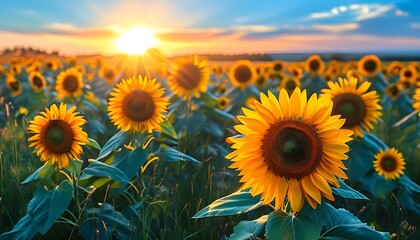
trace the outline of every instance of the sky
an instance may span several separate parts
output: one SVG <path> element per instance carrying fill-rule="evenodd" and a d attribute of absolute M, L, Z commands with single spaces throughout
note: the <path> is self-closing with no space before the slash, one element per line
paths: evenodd
<path fill-rule="evenodd" d="M 116 39 L 126 30 L 136 27 L 145 27 L 151 30 L 157 39 L 156 47 L 167 55 L 206 53 L 214 54 L 263 53 L 315 53 L 338 52 L 420 52 L 420 5 L 417 0 L 373 1 L 325 0 L 271 0 L 267 1 L 243 0 L 165 0 L 73 0 L 69 1 L 43 0 L 32 1 L 24 0 L 0 0 L 0 50 L 16 46 L 31 47 L 48 51 L 56 50 L 65 55 L 100 53 L 106 55 L 114 54 L 120 51 L 116 44 Z M 138 39 L 140 45 L 142 40 Z"/>

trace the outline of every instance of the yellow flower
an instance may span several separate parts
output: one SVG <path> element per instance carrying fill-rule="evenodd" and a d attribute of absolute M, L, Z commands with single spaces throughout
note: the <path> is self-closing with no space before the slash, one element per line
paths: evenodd
<path fill-rule="evenodd" d="M 72 96 L 76 97 L 81 95 L 82 94 L 82 90 L 84 85 L 82 75 L 76 68 L 70 68 L 64 71 L 63 71 L 58 74 L 55 88 L 58 94 L 58 98 L 63 98 L 68 96 Z"/>
<path fill-rule="evenodd" d="M 29 76 L 29 83 L 32 88 L 36 91 L 42 90 L 46 85 L 46 81 L 44 77 L 40 72 L 34 71 L 35 72 L 31 72 Z"/>
<path fill-rule="evenodd" d="M 378 118 L 382 115 L 381 111 L 382 107 L 378 104 L 380 100 L 375 91 L 368 91 L 371 83 L 365 81 L 357 87 L 358 81 L 356 78 L 350 78 L 350 80 L 339 78 L 337 82 L 328 82 L 329 89 L 322 89 L 323 94 L 331 98 L 334 103 L 333 114 L 341 115 L 341 117 L 345 119 L 344 127 L 354 131 L 355 136 L 363 137 L 363 133 L 362 129 L 369 131 L 373 129 L 372 123 L 376 123 Z"/>
<path fill-rule="evenodd" d="M 418 114 L 420 117 L 420 88 L 417 88 L 415 91 L 414 95 L 413 96 L 414 101 L 413 104 L 413 108 L 419 112 Z"/>
<path fill-rule="evenodd" d="M 255 82 L 257 78 L 257 75 L 255 66 L 248 60 L 240 60 L 236 62 L 229 68 L 229 79 L 232 84 L 233 85 L 237 87 L 244 88 L 248 86 L 250 84 Z"/>
<path fill-rule="evenodd" d="M 359 84 L 360 83 L 364 82 L 363 81 L 363 77 L 356 69 L 352 69 L 348 71 L 347 70 L 346 77 L 347 79 L 351 79 L 352 77 L 357 79 Z"/>
<path fill-rule="evenodd" d="M 346 168 L 342 162 L 349 157 L 345 154 L 350 149 L 345 143 L 351 140 L 352 130 L 341 129 L 345 121 L 337 116 L 331 116 L 333 105 L 332 101 L 326 96 L 318 98 L 315 93 L 307 100 L 306 90 L 295 89 L 290 98 L 285 89 L 281 90 L 278 99 L 270 91 L 267 95 L 260 93 L 260 101 L 255 100 L 250 109 L 242 108 L 244 115 L 236 116 L 241 124 L 234 127 L 244 137 L 238 138 L 229 138 L 226 142 L 234 144 L 230 147 L 234 150 L 225 157 L 233 162 L 229 167 L 239 170 L 240 180 L 243 184 L 241 188 L 246 189 L 251 188 L 250 193 L 254 196 L 261 194 L 262 201 L 267 205 L 275 199 L 275 209 L 285 209 L 284 201 L 286 197 L 294 213 L 300 211 L 306 199 L 312 208 L 316 208 L 323 196 L 330 200 L 334 200 L 330 184 L 338 188 L 339 184 L 336 177 L 347 179 L 346 174 L 341 170 Z"/>
<path fill-rule="evenodd" d="M 359 60 L 358 64 L 358 68 L 359 72 L 368 77 L 374 77 L 381 68 L 381 60 L 375 55 L 367 55 L 365 56 Z"/>
<path fill-rule="evenodd" d="M 121 130 L 132 132 L 144 132 L 148 131 L 150 133 L 154 130 L 161 130 L 160 123 L 163 122 L 169 101 L 164 95 L 164 88 L 160 88 L 160 83 L 156 82 L 156 79 L 148 80 L 147 77 L 142 78 L 140 75 L 138 78 L 123 79 L 120 83 L 119 82 L 110 94 L 110 98 L 108 104 L 108 114 L 110 117 L 112 122 Z"/>
<path fill-rule="evenodd" d="M 103 65 L 99 71 L 99 76 L 105 80 L 108 84 L 113 84 L 117 76 L 117 72 L 115 68 L 109 65 Z"/>
<path fill-rule="evenodd" d="M 399 86 L 397 84 L 393 83 L 394 84 L 391 84 L 384 90 L 386 94 L 387 94 L 393 99 L 398 99 L 396 98 L 400 97 L 401 93 Z"/>
<path fill-rule="evenodd" d="M 206 92 L 210 76 L 210 70 L 207 66 L 207 62 L 204 60 L 200 61 L 196 55 L 195 56 L 179 59 L 173 66 L 168 77 L 168 84 L 170 88 L 173 92 L 179 96 L 184 96 L 185 99 L 191 96 L 199 97 L 201 91 L 202 93 Z"/>
<path fill-rule="evenodd" d="M 297 64 L 292 64 L 288 67 L 288 71 L 292 76 L 293 77 L 299 79 L 302 77 L 303 73 L 303 69 Z"/>
<path fill-rule="evenodd" d="M 80 158 L 80 154 L 83 152 L 82 145 L 87 144 L 87 133 L 82 130 L 81 126 L 85 124 L 86 120 L 76 112 L 76 106 L 74 106 L 68 110 L 66 104 L 61 103 L 59 107 L 54 104 L 47 108 L 33 119 L 28 127 L 29 133 L 34 134 L 27 140 L 30 142 L 29 146 L 35 148 L 35 152 L 39 156 L 41 161 L 50 161 L 53 163 L 57 163 L 59 169 L 65 168 L 69 165 L 69 160 Z"/>
<path fill-rule="evenodd" d="M 325 66 L 323 61 L 322 60 L 319 55 L 310 55 L 305 62 L 305 70 L 311 74 L 311 75 L 315 75 L 320 73 L 324 71 Z"/>
<path fill-rule="evenodd" d="M 402 68 L 399 73 L 399 77 L 400 77 L 399 81 L 403 82 L 407 82 L 411 84 L 409 85 L 413 85 L 416 84 L 417 76 L 417 72 L 415 67 L 413 66 L 409 66 Z"/>
<path fill-rule="evenodd" d="M 218 98 L 218 105 L 219 109 L 224 110 L 231 101 L 232 100 L 226 97 L 222 96 Z"/>
<path fill-rule="evenodd" d="M 385 151 L 381 150 L 380 151 L 379 153 L 375 154 L 375 161 L 373 161 L 373 166 L 375 170 L 380 176 L 384 176 L 386 180 L 393 180 L 398 178 L 402 175 L 404 174 L 405 165 L 405 161 L 403 156 L 402 153 L 398 152 L 398 150 L 394 148 L 390 148 L 392 149 L 386 149 Z"/>
<path fill-rule="evenodd" d="M 399 74 L 400 70 L 403 68 L 403 64 L 401 62 L 397 61 L 394 61 L 390 63 L 387 68 L 387 75 L 391 77 L 396 75 Z"/>
<path fill-rule="evenodd" d="M 27 108 L 23 107 L 19 107 L 19 114 L 23 116 L 27 115 L 28 111 Z"/>
<path fill-rule="evenodd" d="M 17 96 L 21 94 L 22 90 L 22 87 L 20 83 L 13 75 L 9 74 L 7 74 L 6 83 L 7 86 L 12 90 L 12 94 L 13 96 Z"/>
<path fill-rule="evenodd" d="M 280 86 L 278 90 L 280 91 L 280 90 L 284 88 L 288 93 L 290 97 L 291 95 L 296 88 L 300 88 L 301 87 L 301 83 L 300 83 L 299 79 L 291 77 L 286 77 L 288 78 L 283 79 Z"/>

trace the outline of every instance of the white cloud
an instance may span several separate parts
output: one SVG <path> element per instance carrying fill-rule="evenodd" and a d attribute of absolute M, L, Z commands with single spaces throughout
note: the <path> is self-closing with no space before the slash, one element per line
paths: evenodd
<path fill-rule="evenodd" d="M 348 6 L 341 6 L 335 7 L 328 11 L 324 12 L 317 12 L 310 14 L 309 19 L 315 19 L 330 18 L 338 16 L 342 16 L 345 14 L 353 18 L 349 20 L 354 20 L 358 21 L 370 19 L 378 17 L 382 15 L 395 8 L 392 4 L 385 5 L 377 4 L 352 4 Z M 396 15 L 401 16 L 408 13 L 398 9 L 397 8 Z"/>
<path fill-rule="evenodd" d="M 420 29 L 420 22 L 414 22 L 410 24 L 410 28 L 415 29 Z"/>
<path fill-rule="evenodd" d="M 355 30 L 359 28 L 359 24 L 355 23 L 350 23 L 346 24 L 330 25 L 321 25 L 319 24 L 313 25 L 314 30 L 315 29 L 320 30 L 337 33 L 339 32 Z"/>
<path fill-rule="evenodd" d="M 242 26 L 237 26 L 233 27 L 233 30 L 239 31 L 252 32 L 262 33 L 265 32 L 269 32 L 277 30 L 277 28 L 272 26 L 264 25 L 240 25 Z"/>
<path fill-rule="evenodd" d="M 396 16 L 407 17 L 405 16 L 410 16 L 410 13 L 406 11 L 404 11 L 400 9 L 396 9 L 395 14 Z"/>

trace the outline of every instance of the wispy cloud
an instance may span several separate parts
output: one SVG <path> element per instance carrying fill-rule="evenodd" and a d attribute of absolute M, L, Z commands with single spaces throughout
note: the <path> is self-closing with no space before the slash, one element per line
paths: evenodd
<path fill-rule="evenodd" d="M 420 22 L 414 22 L 410 24 L 410 28 L 415 29 L 420 29 Z"/>
<path fill-rule="evenodd" d="M 311 26 L 315 29 L 324 31 L 337 33 L 345 31 L 350 31 L 355 30 L 359 28 L 359 24 L 355 23 L 347 23 L 349 24 L 323 25 L 318 24 Z"/>
<path fill-rule="evenodd" d="M 40 33 L 49 33 L 59 35 L 75 36 L 88 38 L 93 37 L 101 37 L 108 38 L 117 37 L 119 29 L 118 25 L 107 26 L 95 27 L 83 28 L 75 26 L 71 24 L 65 23 L 61 23 L 55 22 L 57 23 L 53 23 L 46 25 L 44 25 Z"/>
<path fill-rule="evenodd" d="M 379 17 L 393 9 L 395 9 L 395 6 L 391 4 L 384 5 L 380 4 L 353 4 L 346 6 L 344 5 L 332 8 L 331 10 L 323 12 L 317 12 L 310 14 L 309 19 L 316 19 L 329 18 L 341 16 L 345 15 L 354 18 L 350 20 L 360 21 Z M 399 14 L 407 14 L 401 10 L 397 9 Z"/>
<path fill-rule="evenodd" d="M 395 11 L 395 15 L 398 16 L 402 17 L 406 17 L 410 16 L 410 13 L 406 11 L 404 11 L 400 9 L 396 9 Z"/>

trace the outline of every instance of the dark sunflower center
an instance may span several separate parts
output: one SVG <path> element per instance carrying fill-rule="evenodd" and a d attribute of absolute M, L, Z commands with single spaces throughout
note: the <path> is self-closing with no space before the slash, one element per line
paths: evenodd
<path fill-rule="evenodd" d="M 290 80 L 286 83 L 286 89 L 290 91 L 290 90 L 293 91 L 296 87 L 296 83 L 294 81 Z"/>
<path fill-rule="evenodd" d="M 13 91 L 18 91 L 20 88 L 20 83 L 17 81 L 13 81 L 15 82 L 10 83 L 10 86 Z"/>
<path fill-rule="evenodd" d="M 66 91 L 71 93 L 76 92 L 79 87 L 79 82 L 77 76 L 71 75 L 69 75 L 65 77 L 63 83 L 63 87 Z"/>
<path fill-rule="evenodd" d="M 199 85 L 200 80 L 201 76 L 199 67 L 191 63 L 188 63 L 179 68 L 179 69 L 176 76 L 176 81 L 179 85 L 185 89 L 189 89 L 187 90 L 193 89 Z"/>
<path fill-rule="evenodd" d="M 370 59 L 364 62 L 366 63 L 363 64 L 363 68 L 368 72 L 373 72 L 375 71 L 377 67 L 377 63 L 373 60 Z"/>
<path fill-rule="evenodd" d="M 50 152 L 55 153 L 65 153 L 70 151 L 71 149 L 74 138 L 74 135 L 70 125 L 66 122 L 62 120 L 50 120 L 46 128 L 45 135 L 45 143 L 46 147 Z"/>
<path fill-rule="evenodd" d="M 263 85 L 265 82 L 265 77 L 262 76 L 258 78 L 256 83 L 258 84 L 256 85 Z"/>
<path fill-rule="evenodd" d="M 106 79 L 110 79 L 113 80 L 115 76 L 114 71 L 110 70 L 108 71 L 106 71 L 105 76 Z"/>
<path fill-rule="evenodd" d="M 385 156 L 381 161 L 381 167 L 384 171 L 388 172 L 392 172 L 396 169 L 397 165 L 396 159 L 394 157 L 390 156 Z"/>
<path fill-rule="evenodd" d="M 297 70 L 293 70 L 292 73 L 293 76 L 298 77 L 299 76 L 299 72 Z"/>
<path fill-rule="evenodd" d="M 405 71 L 404 74 L 405 77 L 408 78 L 412 77 L 413 75 L 414 74 L 410 71 Z"/>
<path fill-rule="evenodd" d="M 134 90 L 134 91 L 124 97 L 122 105 L 123 105 L 123 111 L 126 116 L 135 121 L 144 121 L 148 119 L 153 115 L 155 107 L 153 99 L 151 95 L 147 92 L 138 90 Z"/>
<path fill-rule="evenodd" d="M 283 67 L 282 64 L 278 63 L 276 63 L 273 68 L 275 71 L 281 71 Z"/>
<path fill-rule="evenodd" d="M 277 175 L 289 178 L 301 178 L 311 173 L 316 167 L 322 159 L 322 143 L 315 128 L 298 120 L 282 120 L 270 126 L 262 141 L 262 148 L 264 161 L 268 164 L 269 168 Z"/>
<path fill-rule="evenodd" d="M 246 65 L 241 65 L 235 69 L 234 76 L 237 81 L 241 83 L 245 83 L 251 80 L 252 73 L 248 66 L 244 66 Z"/>
<path fill-rule="evenodd" d="M 38 88 L 44 87 L 43 86 L 43 82 L 41 78 L 40 77 L 35 75 L 33 78 L 33 84 Z"/>
<path fill-rule="evenodd" d="M 395 86 L 393 86 L 388 89 L 389 94 L 392 96 L 397 96 L 399 93 L 399 89 L 398 87 L 394 85 Z"/>
<path fill-rule="evenodd" d="M 344 126 L 346 128 L 350 128 L 360 124 L 364 118 L 366 114 L 366 107 L 363 100 L 358 95 L 350 93 L 346 93 L 336 96 L 333 100 L 333 106 L 332 115 L 340 115 L 346 119 Z"/>
<path fill-rule="evenodd" d="M 406 81 L 402 81 L 401 83 L 404 89 L 408 89 L 410 86 L 410 82 Z"/>
<path fill-rule="evenodd" d="M 318 71 L 320 67 L 320 64 L 318 60 L 311 60 L 309 63 L 309 67 L 311 71 Z"/>
<path fill-rule="evenodd" d="M 54 65 L 50 62 L 49 62 L 46 64 L 47 68 L 52 68 L 53 66 Z"/>
<path fill-rule="evenodd" d="M 221 107 L 225 107 L 227 103 L 228 102 L 224 99 L 221 99 L 219 103 Z"/>

